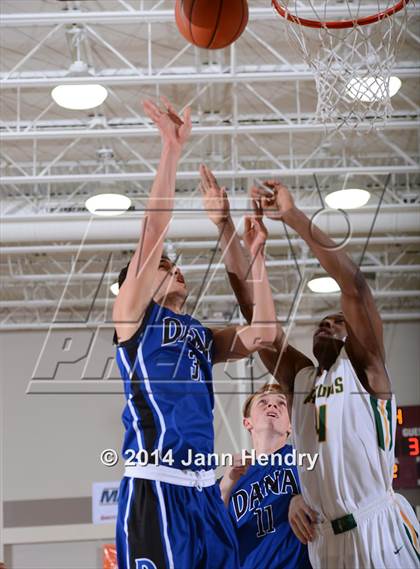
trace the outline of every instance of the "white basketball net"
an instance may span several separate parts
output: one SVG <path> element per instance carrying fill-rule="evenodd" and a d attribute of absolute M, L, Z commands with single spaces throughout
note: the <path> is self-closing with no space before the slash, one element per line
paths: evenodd
<path fill-rule="evenodd" d="M 286 19 L 289 40 L 298 50 L 305 61 L 314 71 L 318 95 L 317 114 L 318 120 L 334 128 L 339 128 L 344 124 L 356 127 L 362 122 L 369 121 L 373 126 L 376 121 L 385 121 L 392 111 L 391 99 L 395 86 L 390 80 L 395 61 L 396 51 L 407 25 L 407 11 L 405 6 L 400 12 L 386 17 L 375 23 L 363 25 L 357 25 L 344 29 L 332 29 L 327 27 L 311 28 Z M 281 0 L 281 5 L 292 15 L 320 21 L 337 21 L 337 3 L 326 0 Z M 363 0 L 342 0 L 339 20 L 355 20 L 374 13 L 361 12 Z M 396 0 L 388 1 L 370 0 L 370 7 L 377 5 L 377 13 L 384 11 L 396 4 Z"/>

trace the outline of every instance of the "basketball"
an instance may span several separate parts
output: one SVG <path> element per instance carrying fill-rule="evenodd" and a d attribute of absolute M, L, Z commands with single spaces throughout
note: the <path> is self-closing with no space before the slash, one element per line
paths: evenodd
<path fill-rule="evenodd" d="M 246 27 L 248 20 L 248 7 L 247 0 L 176 0 L 175 15 L 177 27 L 186 40 L 199 47 L 210 49 L 219 49 L 227 47 L 238 39 Z"/>

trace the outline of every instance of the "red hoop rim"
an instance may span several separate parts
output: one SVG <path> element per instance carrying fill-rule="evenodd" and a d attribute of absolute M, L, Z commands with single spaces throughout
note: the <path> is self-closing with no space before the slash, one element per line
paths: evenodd
<path fill-rule="evenodd" d="M 278 0 L 272 0 L 272 4 L 273 6 L 280 16 L 292 22 L 306 27 L 315 28 L 343 29 L 353 27 L 357 25 L 362 26 L 375 23 L 385 18 L 393 15 L 400 11 L 407 5 L 410 0 L 401 0 L 391 7 L 379 13 L 353 20 L 331 21 L 324 21 L 301 18 L 292 14 L 280 4 Z"/>

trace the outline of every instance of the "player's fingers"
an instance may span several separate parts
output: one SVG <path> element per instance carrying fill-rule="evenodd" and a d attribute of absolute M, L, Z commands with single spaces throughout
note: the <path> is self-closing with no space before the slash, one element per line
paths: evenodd
<path fill-rule="evenodd" d="M 218 187 L 218 183 L 216 178 L 211 170 L 207 167 L 208 174 L 209 180 L 210 178 L 211 183 L 217 187 Z"/>
<path fill-rule="evenodd" d="M 263 183 L 263 185 L 269 188 L 270 188 L 274 189 L 277 184 L 278 186 L 278 182 L 274 180 L 264 180 Z"/>
<path fill-rule="evenodd" d="M 143 102 L 143 106 L 147 107 L 150 111 L 155 112 L 161 114 L 162 112 L 161 110 L 155 102 L 150 99 L 145 99 Z"/>
<path fill-rule="evenodd" d="M 221 191 L 221 195 L 229 204 L 229 200 L 227 192 L 227 188 L 223 186 L 220 191 Z"/>
<path fill-rule="evenodd" d="M 215 177 L 214 177 L 212 172 L 209 167 L 205 163 L 204 167 L 206 171 L 206 176 L 207 182 L 210 188 L 219 188 L 219 186 Z"/>
<path fill-rule="evenodd" d="M 258 225 L 259 230 L 263 235 L 267 237 L 268 235 L 268 231 L 263 221 L 262 217 L 258 217 L 256 220 L 256 222 Z"/>
<path fill-rule="evenodd" d="M 191 106 L 190 108 L 189 106 L 185 108 L 183 112 L 183 118 L 184 124 L 188 126 L 191 130 L 192 123 L 191 118 Z"/>
<path fill-rule="evenodd" d="M 254 186 L 251 190 L 251 194 L 254 199 L 260 200 L 264 198 L 269 198 L 273 197 L 273 193 L 272 190 L 267 187 L 260 187 Z"/>
<path fill-rule="evenodd" d="M 296 520 L 299 525 L 300 528 L 304 533 L 308 540 L 309 540 L 313 539 L 314 535 L 314 529 L 312 523 L 303 511 L 302 510 L 297 512 L 296 513 Z"/>
<path fill-rule="evenodd" d="M 261 200 L 255 200 L 255 205 L 256 217 L 261 221 L 264 214 L 261 202 Z"/>
<path fill-rule="evenodd" d="M 176 111 L 169 101 L 166 97 L 167 96 L 162 95 L 160 98 L 160 99 L 167 110 L 168 111 L 176 115 L 177 114 Z"/>
<path fill-rule="evenodd" d="M 208 187 L 205 170 L 205 166 L 204 164 L 200 164 L 199 169 L 201 180 L 200 186 L 201 190 L 205 195 L 206 191 L 207 193 Z"/>
<path fill-rule="evenodd" d="M 155 121 L 158 121 L 162 115 L 162 113 L 155 104 L 151 101 L 146 99 L 143 103 L 143 108 L 147 115 Z"/>
<path fill-rule="evenodd" d="M 163 104 L 168 115 L 175 124 L 179 126 L 183 126 L 184 124 L 183 122 L 178 115 L 175 109 L 166 97 L 162 95 L 160 98 Z"/>
<path fill-rule="evenodd" d="M 245 216 L 244 223 L 244 232 L 245 234 L 252 230 L 252 221 L 250 216 Z"/>
<path fill-rule="evenodd" d="M 251 199 L 251 204 L 253 212 L 253 216 L 258 216 L 259 212 L 258 205 L 258 201 L 260 200 L 255 199 Z"/>
<path fill-rule="evenodd" d="M 305 513 L 310 519 L 312 523 L 314 523 L 316 522 L 318 517 L 317 513 L 313 510 L 306 504 L 304 504 L 303 508 L 305 512 Z"/>
<path fill-rule="evenodd" d="M 218 184 L 216 179 L 209 167 L 206 165 L 205 164 L 206 174 L 206 175 L 209 185 L 214 187 L 218 188 Z"/>
<path fill-rule="evenodd" d="M 210 181 L 209 181 L 207 168 L 205 164 L 201 164 L 200 167 L 200 173 L 203 186 L 205 191 L 207 191 L 210 189 L 211 185 Z"/>
<path fill-rule="evenodd" d="M 251 199 L 257 200 L 264 196 L 265 194 L 265 192 L 263 188 L 256 186 L 252 186 L 250 193 Z"/>
<path fill-rule="evenodd" d="M 290 521 L 290 524 L 294 533 L 299 540 L 304 544 L 307 545 L 308 541 L 297 525 L 294 521 Z"/>
<path fill-rule="evenodd" d="M 299 515 L 297 513 L 293 518 L 293 522 L 300 533 L 304 538 L 305 540 L 309 541 L 312 537 L 310 532 L 307 530 L 306 526 L 302 521 Z"/>

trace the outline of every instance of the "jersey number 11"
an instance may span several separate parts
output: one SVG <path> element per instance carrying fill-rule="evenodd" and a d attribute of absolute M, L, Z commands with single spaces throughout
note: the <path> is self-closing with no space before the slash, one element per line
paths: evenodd
<path fill-rule="evenodd" d="M 256 536 L 257 538 L 264 537 L 267 533 L 271 533 L 275 532 L 273 516 L 272 506 L 270 505 L 263 508 L 264 509 L 258 508 L 254 509 L 254 514 L 257 518 L 257 526 L 258 530 Z M 265 528 L 264 523 L 263 515 L 264 511 L 266 513 L 267 523 L 267 529 Z"/>

